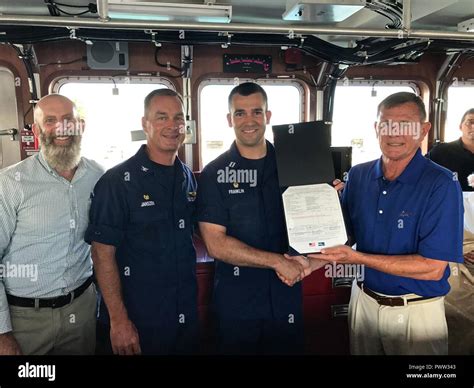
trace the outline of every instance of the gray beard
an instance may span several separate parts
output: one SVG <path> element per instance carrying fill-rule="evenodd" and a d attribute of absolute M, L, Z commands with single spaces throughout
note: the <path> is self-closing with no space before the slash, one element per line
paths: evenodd
<path fill-rule="evenodd" d="M 81 143 L 82 136 L 72 136 L 72 142 L 67 146 L 59 146 L 54 144 L 54 137 L 47 137 L 43 131 L 40 135 L 41 150 L 45 159 L 49 166 L 57 171 L 67 171 L 76 168 L 80 161 Z"/>

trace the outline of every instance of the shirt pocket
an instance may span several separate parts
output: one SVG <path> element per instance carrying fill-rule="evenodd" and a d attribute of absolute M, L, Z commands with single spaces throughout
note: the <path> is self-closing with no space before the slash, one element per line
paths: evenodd
<path fill-rule="evenodd" d="M 130 223 L 132 227 L 137 228 L 144 227 L 149 224 L 153 224 L 161 221 L 169 219 L 169 213 L 168 209 L 163 208 L 154 206 L 155 207 L 145 207 L 138 209 L 140 210 L 131 211 L 130 216 Z"/>
<path fill-rule="evenodd" d="M 169 244 L 171 240 L 172 226 L 170 220 L 170 212 L 167 208 L 153 207 L 144 207 L 130 212 L 130 223 L 128 229 L 128 233 L 131 238 L 140 241 L 141 247 L 145 250 L 150 250 L 154 251 L 158 248 L 164 248 L 166 244 Z"/>
<path fill-rule="evenodd" d="M 261 231 L 259 227 L 259 210 L 256 202 L 248 201 L 243 201 L 232 204 L 229 208 L 229 233 L 235 237 L 242 240 L 248 244 L 255 245 L 255 241 L 258 240 Z"/>

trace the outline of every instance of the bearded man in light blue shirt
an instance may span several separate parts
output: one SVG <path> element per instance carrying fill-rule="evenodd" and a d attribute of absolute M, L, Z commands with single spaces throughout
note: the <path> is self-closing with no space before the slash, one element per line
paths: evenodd
<path fill-rule="evenodd" d="M 0 354 L 93 354 L 95 346 L 96 291 L 92 281 L 92 266 L 89 247 L 84 241 L 84 233 L 88 223 L 88 211 L 90 204 L 90 193 L 104 171 L 98 164 L 79 156 L 84 122 L 78 117 L 74 102 L 63 96 L 52 94 L 41 99 L 35 107 L 33 130 L 42 145 L 39 153 L 0 171 Z"/>

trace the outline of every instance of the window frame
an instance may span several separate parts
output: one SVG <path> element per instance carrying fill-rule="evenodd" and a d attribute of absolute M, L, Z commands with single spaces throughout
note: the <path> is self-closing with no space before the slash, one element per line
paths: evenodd
<path fill-rule="evenodd" d="M 384 79 L 373 79 L 359 78 L 343 78 L 337 82 L 337 86 L 341 85 L 346 86 L 370 86 L 374 87 L 379 86 L 407 86 L 412 87 L 415 91 L 417 95 L 423 97 L 421 93 L 422 89 L 418 83 L 412 80 L 406 80 Z"/>
<path fill-rule="evenodd" d="M 62 76 L 55 79 L 53 81 L 50 88 L 52 93 L 58 93 L 62 86 L 68 83 L 100 83 L 113 85 L 116 84 L 162 84 L 175 91 L 176 91 L 176 86 L 167 78 L 159 76 L 138 76 L 132 75 L 128 76 L 124 75 L 116 76 L 85 76 L 80 75 L 76 76 Z"/>
<path fill-rule="evenodd" d="M 240 77 L 229 78 L 223 77 L 207 77 L 199 83 L 197 90 L 197 118 L 199 125 L 199 131 L 198 136 L 199 140 L 198 144 L 199 162 L 199 170 L 203 169 L 202 160 L 202 147 L 201 134 L 203 129 L 201 123 L 202 123 L 201 114 L 201 97 L 202 91 L 205 87 L 213 85 L 235 85 L 246 82 L 254 82 L 262 86 L 269 85 L 277 85 L 292 86 L 296 87 L 299 93 L 301 103 L 300 105 L 299 120 L 301 122 L 307 121 L 310 113 L 307 109 L 309 98 L 309 90 L 308 86 L 304 81 L 297 78 L 289 77 L 291 78 L 269 78 L 259 79 Z"/>
<path fill-rule="evenodd" d="M 449 109 L 450 105 L 450 101 L 448 97 L 450 88 L 465 87 L 470 87 L 474 89 L 474 79 L 467 79 L 460 81 L 456 78 L 454 78 L 452 83 L 449 86 L 446 91 L 446 96 L 447 102 L 445 120 L 444 124 L 442 126 L 443 130 L 442 131 L 442 135 L 440 132 L 440 139 L 434 139 L 442 143 L 447 142 L 453 141 L 453 139 L 447 141 L 446 138 L 447 122 Z M 461 118 L 460 116 L 458 119 L 457 125 L 458 125 Z M 457 138 L 461 137 L 461 133 L 459 130 L 459 134 Z"/>
<path fill-rule="evenodd" d="M 18 93 L 19 88 L 17 84 L 19 78 L 15 71 L 6 64 L 1 63 L 0 66 L 0 76 L 1 80 L 0 85 L 10 84 L 7 88 L 8 93 L 5 97 L 5 91 L 3 90 L 5 99 L 11 107 L 0 110 L 8 116 L 6 117 L 2 117 L 2 124 L 0 129 L 16 128 L 16 129 L 20 130 L 20 125 L 24 124 L 22 121 L 23 115 L 22 111 Z M 28 156 L 29 156 L 37 152 L 26 152 L 20 147 L 21 139 L 18 141 L 12 141 L 9 136 L 0 136 L 0 170 L 16 163 Z M 20 135 L 19 132 L 16 136 L 17 140 Z"/>
<path fill-rule="evenodd" d="M 51 93 L 60 93 L 61 88 L 65 85 L 73 83 L 77 85 L 98 84 L 109 86 L 111 88 L 116 86 L 128 84 L 129 85 L 156 85 L 176 91 L 176 85 L 171 82 L 168 78 L 157 76 L 148 75 L 140 75 L 94 76 L 75 75 L 61 76 L 54 79 L 51 83 L 49 88 Z M 104 165 L 107 169 L 114 166 L 112 165 L 108 166 Z M 138 145 L 141 139 L 135 139 Z M 99 162 L 100 158 L 92 158 Z M 88 157 L 92 157 L 89 154 Z"/>
<path fill-rule="evenodd" d="M 201 123 L 201 92 L 204 87 L 212 85 L 235 85 L 246 82 L 255 82 L 262 86 L 265 85 L 290 85 L 295 87 L 298 89 L 301 99 L 300 121 L 305 121 L 306 115 L 306 109 L 307 85 L 301 80 L 294 78 L 262 79 L 243 78 L 237 77 L 233 78 L 215 77 L 207 78 L 199 83 L 197 92 L 198 96 L 198 119 Z M 237 79 L 239 83 L 235 83 Z"/>
<path fill-rule="evenodd" d="M 394 79 L 387 79 L 361 78 L 355 77 L 350 79 L 346 77 L 337 82 L 336 91 L 338 86 L 352 87 L 363 86 L 377 88 L 377 86 L 381 86 L 408 87 L 412 89 L 419 96 L 420 96 L 425 103 L 428 117 L 429 117 L 429 106 L 427 105 L 423 95 L 424 88 L 424 84 L 417 81 L 412 80 Z M 428 141 L 426 137 L 421 145 L 422 151 L 426 152 Z M 334 107 L 336 104 L 338 100 L 334 99 Z M 331 130 L 331 139 L 333 138 L 332 129 Z M 334 115 L 332 121 L 334 124 Z M 375 110 L 374 112 L 374 118 L 375 116 Z"/>

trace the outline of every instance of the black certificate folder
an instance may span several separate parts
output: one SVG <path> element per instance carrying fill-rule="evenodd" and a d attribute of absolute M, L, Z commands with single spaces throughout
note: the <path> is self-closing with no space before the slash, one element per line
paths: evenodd
<path fill-rule="evenodd" d="M 316 253 L 327 247 L 344 244 L 347 240 L 345 227 L 338 194 L 332 186 L 332 182 L 335 178 L 334 166 L 330 146 L 330 124 L 320 121 L 304 123 L 273 126 L 275 149 L 280 186 L 283 192 L 282 196 L 290 254 L 299 254 Z"/>
<path fill-rule="evenodd" d="M 273 126 L 274 141 L 280 186 L 283 187 L 322 183 L 331 183 L 335 178 L 334 167 L 330 147 L 330 124 L 323 121 L 315 121 L 302 123 L 281 125 Z"/>

